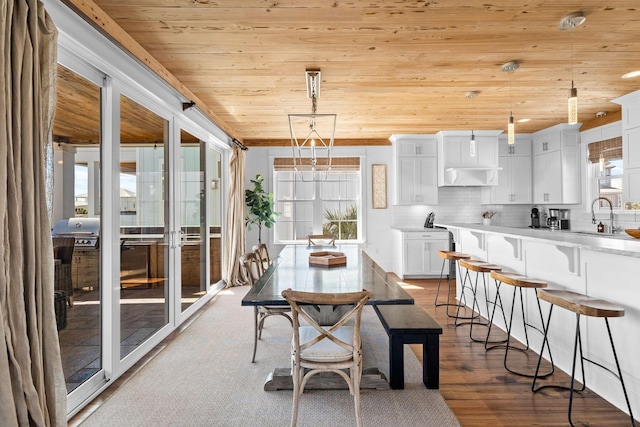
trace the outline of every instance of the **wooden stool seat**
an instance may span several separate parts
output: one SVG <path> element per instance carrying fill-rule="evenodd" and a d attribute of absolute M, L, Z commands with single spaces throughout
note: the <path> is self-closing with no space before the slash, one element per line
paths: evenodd
<path fill-rule="evenodd" d="M 524 276 L 516 273 L 497 271 L 492 271 L 490 276 L 494 279 L 506 284 L 513 286 L 525 288 L 546 288 L 548 284 L 546 281 L 541 280 Z"/>
<path fill-rule="evenodd" d="M 609 302 L 605 300 L 595 298 L 575 292 L 565 290 L 549 289 L 539 291 L 539 298 L 550 303 L 558 306 L 578 314 L 593 317 L 623 317 L 625 313 L 624 308 L 615 304 Z"/>
<path fill-rule="evenodd" d="M 544 334 L 543 349 L 540 353 L 538 364 L 531 388 L 533 392 L 549 387 L 570 390 L 567 415 L 569 424 L 573 426 L 572 417 L 573 396 L 575 392 L 583 392 L 586 388 L 586 382 L 584 365 L 585 361 L 603 369 L 607 371 L 619 380 L 627 406 L 631 427 L 635 426 L 635 422 L 627 391 L 624 382 L 622 373 L 609 323 L 609 317 L 623 317 L 625 313 L 624 308 L 618 305 L 602 299 L 592 297 L 572 291 L 556 289 L 543 289 L 538 292 L 539 298 L 551 304 Z M 536 387 L 536 381 L 540 376 L 538 374 L 545 342 L 548 346 L 547 336 L 554 306 L 558 306 L 574 313 L 576 317 L 572 367 L 570 384 L 568 387 L 560 384 L 546 384 Z M 593 360 L 584 355 L 582 345 L 580 319 L 581 315 L 600 318 L 604 319 L 615 365 L 615 370 L 611 369 L 603 364 L 601 360 Z M 582 376 L 582 385 L 579 389 L 575 387 L 576 375 L 576 366 L 579 359 Z"/>
<path fill-rule="evenodd" d="M 478 260 L 467 260 L 461 259 L 459 262 L 461 267 L 475 272 L 482 273 L 490 273 L 494 271 L 501 271 L 502 267 L 497 265 Z"/>
<path fill-rule="evenodd" d="M 446 260 L 453 261 L 465 259 L 469 259 L 472 257 L 469 255 L 464 253 L 453 251 L 447 251 L 442 250 L 438 251 L 438 256 Z"/>

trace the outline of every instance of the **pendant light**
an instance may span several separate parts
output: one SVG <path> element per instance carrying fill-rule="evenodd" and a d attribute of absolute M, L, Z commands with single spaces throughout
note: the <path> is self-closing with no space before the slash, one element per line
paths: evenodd
<path fill-rule="evenodd" d="M 568 124 L 576 124 L 578 120 L 578 107 L 577 90 L 574 86 L 573 73 L 573 48 L 571 36 L 570 37 L 571 75 L 572 75 L 571 88 L 569 91 L 568 104 Z M 566 16 L 561 19 L 559 27 L 560 31 L 571 30 L 583 24 L 586 19 L 583 13 L 579 11 Z"/>
<path fill-rule="evenodd" d="M 475 136 L 472 129 L 470 142 L 469 144 L 469 148 L 470 152 L 469 153 L 470 157 L 475 157 L 476 155 L 476 143 Z"/>
<path fill-rule="evenodd" d="M 515 128 L 513 115 L 512 110 L 512 105 L 511 82 L 511 73 L 520 67 L 518 61 L 511 61 L 506 63 L 502 67 L 502 71 L 509 73 L 509 86 L 510 108 L 510 112 L 507 129 L 508 131 L 508 145 L 513 145 L 515 142 Z"/>
<path fill-rule="evenodd" d="M 603 176 L 605 171 L 605 160 L 604 152 L 605 150 L 603 144 L 603 117 L 608 113 L 605 111 L 600 111 L 595 114 L 596 118 L 600 118 L 600 148 L 599 163 L 600 175 Z"/>

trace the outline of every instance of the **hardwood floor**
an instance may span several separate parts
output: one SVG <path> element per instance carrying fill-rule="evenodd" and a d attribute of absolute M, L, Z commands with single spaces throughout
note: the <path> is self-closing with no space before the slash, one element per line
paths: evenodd
<path fill-rule="evenodd" d="M 531 392 L 531 379 L 508 373 L 503 366 L 504 351 L 498 349 L 486 352 L 482 343 L 475 343 L 469 340 L 469 326 L 454 327 L 453 320 L 446 316 L 445 307 L 434 307 L 434 301 L 438 280 L 397 280 L 414 298 L 417 304 L 426 310 L 444 328 L 440 341 L 440 391 L 463 427 L 486 426 L 567 426 L 568 391 L 556 389 L 545 389 L 536 393 Z M 594 393 L 588 390 L 580 394 L 574 394 L 573 421 L 575 426 L 628 426 L 632 423 L 627 415 Z M 537 363 L 537 355 L 530 351 L 525 355 L 514 351 L 514 366 L 519 362 Z M 557 369 L 552 377 L 553 381 L 568 384 L 570 377 Z M 411 346 L 418 359 L 422 359 L 421 346 Z M 441 293 L 440 298 L 447 297 Z"/>

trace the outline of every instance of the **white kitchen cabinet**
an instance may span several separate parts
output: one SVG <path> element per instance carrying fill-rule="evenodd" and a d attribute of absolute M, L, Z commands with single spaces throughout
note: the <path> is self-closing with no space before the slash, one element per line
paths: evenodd
<path fill-rule="evenodd" d="M 422 204 L 433 205 L 438 203 L 437 168 L 437 141 L 435 135 L 395 135 L 390 138 L 394 145 L 396 176 L 396 205 L 409 205 Z"/>
<path fill-rule="evenodd" d="M 498 158 L 498 136 L 503 131 L 474 131 L 475 141 L 475 150 L 471 141 L 471 131 L 442 131 L 437 134 L 438 138 L 438 186 L 476 186 L 497 185 L 499 165 Z"/>
<path fill-rule="evenodd" d="M 533 203 L 540 204 L 576 204 L 581 202 L 581 186 L 578 143 L 579 139 L 579 125 L 560 124 L 533 134 L 532 144 L 533 158 Z"/>
<path fill-rule="evenodd" d="M 613 101 L 622 106 L 622 129 L 623 151 L 623 191 L 622 198 L 625 203 L 629 202 L 634 203 L 640 202 L 640 91 L 636 91 Z"/>
<path fill-rule="evenodd" d="M 501 136 L 499 142 L 499 165 L 502 169 L 498 171 L 498 184 L 495 186 L 482 188 L 482 203 L 487 204 L 531 204 L 533 199 L 532 192 L 532 170 L 531 147 L 531 139 L 527 136 L 523 136 L 516 140 L 514 145 L 509 145 L 506 138 Z"/>
<path fill-rule="evenodd" d="M 403 279 L 407 277 L 420 278 L 435 277 L 439 277 L 442 269 L 442 259 L 438 255 L 438 251 L 443 250 L 449 250 L 449 234 L 447 230 L 429 229 L 425 229 L 425 232 L 417 231 L 406 231 L 394 230 L 394 248 L 398 254 L 394 268 L 396 274 Z M 448 262 L 445 265 L 445 274 L 448 273 Z"/>

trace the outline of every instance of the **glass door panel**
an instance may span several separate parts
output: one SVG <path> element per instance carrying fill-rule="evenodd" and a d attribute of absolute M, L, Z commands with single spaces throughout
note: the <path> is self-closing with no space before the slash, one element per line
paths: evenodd
<path fill-rule="evenodd" d="M 121 115 L 120 152 L 120 217 L 120 326 L 121 330 L 120 355 L 122 359 L 169 322 L 168 307 L 169 280 L 168 257 L 167 192 L 166 159 L 169 122 L 124 96 L 120 96 Z"/>
<path fill-rule="evenodd" d="M 179 177 L 180 199 L 181 273 L 181 310 L 184 311 L 200 297 L 206 293 L 206 240 L 208 236 L 205 222 L 204 163 L 203 149 L 204 143 L 189 133 L 182 130 L 180 137 L 180 173 Z"/>
<path fill-rule="evenodd" d="M 221 268 L 222 264 L 222 243 L 221 226 L 222 216 L 221 163 L 222 155 L 212 147 L 208 145 L 206 150 L 207 156 L 207 160 L 206 169 L 208 173 L 207 177 L 209 181 L 208 216 L 210 251 L 210 278 L 209 283 L 213 285 L 219 282 L 222 278 Z"/>
<path fill-rule="evenodd" d="M 63 303 L 55 305 L 63 369 L 68 394 L 102 370 L 101 327 L 102 304 L 100 290 L 100 257 L 99 234 L 94 234 L 91 239 L 75 239 L 72 228 L 61 228 L 59 224 L 69 223 L 69 218 L 75 224 L 99 221 L 100 213 L 99 197 L 101 102 L 101 88 L 95 84 L 58 64 L 57 79 L 57 101 L 53 129 L 54 152 L 52 214 L 52 226 L 62 234 L 54 238 L 55 280 L 56 299 Z M 76 240 L 83 240 L 87 243 L 77 244 Z"/>

